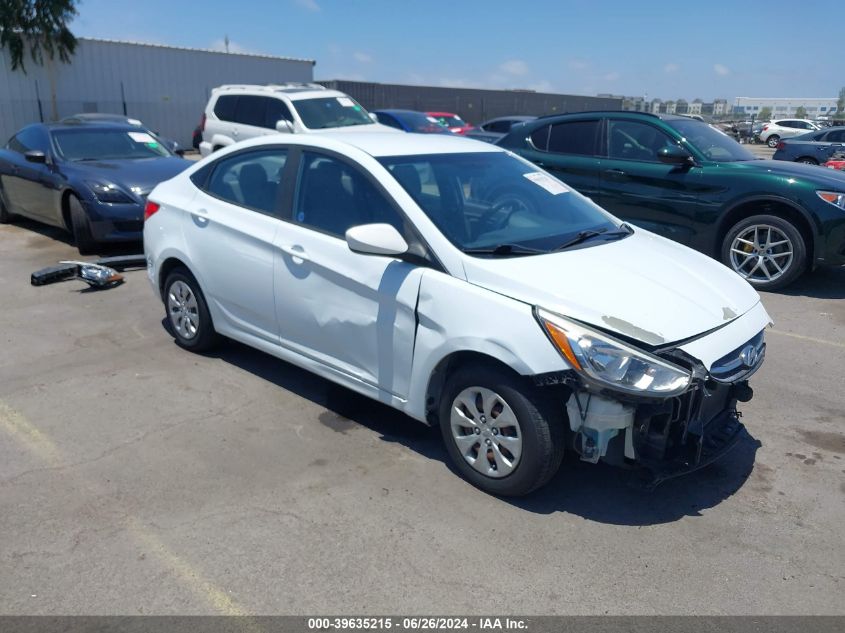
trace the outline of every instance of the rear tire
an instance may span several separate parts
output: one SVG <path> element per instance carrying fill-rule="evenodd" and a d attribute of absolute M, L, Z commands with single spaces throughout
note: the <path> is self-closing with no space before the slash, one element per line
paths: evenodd
<path fill-rule="evenodd" d="M 756 215 L 744 219 L 735 224 L 727 233 L 722 244 L 721 259 L 724 264 L 736 272 L 758 290 L 772 291 L 786 287 L 803 274 L 807 268 L 807 248 L 804 238 L 798 228 L 788 220 L 775 215 Z"/>
<path fill-rule="evenodd" d="M 805 157 L 798 158 L 795 162 L 812 165 L 817 165 L 819 164 L 817 160 L 811 157 L 809 157 L 805 156 Z"/>
<path fill-rule="evenodd" d="M 180 267 L 171 271 L 164 283 L 163 298 L 167 320 L 177 345 L 187 350 L 199 353 L 212 349 L 219 342 L 219 336 L 216 332 L 203 294 L 196 280 L 187 269 Z"/>
<path fill-rule="evenodd" d="M 769 148 L 776 148 L 779 141 L 780 141 L 780 137 L 778 135 L 774 134 L 770 136 L 769 136 L 766 142 Z"/>
<path fill-rule="evenodd" d="M 449 455 L 454 465 L 463 477 L 475 486 L 491 494 L 503 496 L 520 496 L 528 494 L 548 482 L 559 468 L 563 455 L 565 440 L 563 403 L 554 403 L 527 380 L 504 369 L 482 365 L 470 365 L 458 369 L 448 378 L 444 387 L 438 413 L 441 431 Z"/>
<path fill-rule="evenodd" d="M 74 195 L 70 195 L 68 202 L 69 206 L 72 234 L 76 247 L 81 255 L 88 255 L 94 253 L 97 249 L 98 244 L 94 238 L 91 230 L 90 221 L 79 199 Z"/>

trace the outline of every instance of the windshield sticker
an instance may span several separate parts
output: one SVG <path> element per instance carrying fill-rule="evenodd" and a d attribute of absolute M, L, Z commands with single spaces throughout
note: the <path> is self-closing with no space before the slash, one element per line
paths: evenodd
<path fill-rule="evenodd" d="M 347 97 L 338 97 L 337 100 L 340 105 L 346 107 L 354 107 L 355 105 L 351 98 Z"/>
<path fill-rule="evenodd" d="M 156 144 L 157 142 L 150 134 L 143 132 L 128 132 L 129 137 L 134 141 L 138 143 L 149 144 Z"/>
<path fill-rule="evenodd" d="M 570 192 L 571 189 L 558 180 L 542 172 L 531 172 L 524 174 L 524 177 L 541 187 L 550 193 L 556 195 Z"/>

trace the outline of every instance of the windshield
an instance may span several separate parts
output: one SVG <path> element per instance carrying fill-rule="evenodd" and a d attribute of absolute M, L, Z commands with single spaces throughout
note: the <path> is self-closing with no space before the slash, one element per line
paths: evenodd
<path fill-rule="evenodd" d="M 417 112 L 401 112 L 394 115 L 403 122 L 413 132 L 432 133 L 451 134 L 451 132 L 436 118 Z"/>
<path fill-rule="evenodd" d="M 462 127 L 466 125 L 465 121 L 462 120 L 459 116 L 455 115 L 433 115 L 435 119 L 445 126 L 450 127 Z"/>
<path fill-rule="evenodd" d="M 159 143 L 157 139 L 147 132 L 136 130 L 79 128 L 81 129 L 62 129 L 53 131 L 52 135 L 58 155 L 68 161 L 94 160 L 139 159 L 172 156 L 171 152 Z"/>
<path fill-rule="evenodd" d="M 724 162 L 758 160 L 758 157 L 735 141 L 726 134 L 705 123 L 690 119 L 667 120 L 666 122 L 686 138 L 684 139 L 709 160 Z"/>
<path fill-rule="evenodd" d="M 508 254 L 547 253 L 560 248 L 584 232 L 597 232 L 590 244 L 597 243 L 609 236 L 619 237 L 620 222 L 589 200 L 548 174 L 506 152 L 479 152 L 389 157 L 379 159 L 446 237 L 456 246 L 466 252 L 501 248 L 500 252 L 487 254 Z"/>
<path fill-rule="evenodd" d="M 328 97 L 293 101 L 293 104 L 305 126 L 310 129 L 320 129 L 370 124 L 374 123 L 365 109 L 349 97 Z"/>

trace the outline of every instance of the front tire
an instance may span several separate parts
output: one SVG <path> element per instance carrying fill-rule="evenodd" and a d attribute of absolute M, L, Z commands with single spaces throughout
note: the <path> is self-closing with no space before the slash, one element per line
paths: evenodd
<path fill-rule="evenodd" d="M 90 221 L 84 209 L 80 200 L 74 195 L 70 195 L 68 202 L 69 206 L 72 235 L 76 246 L 81 255 L 88 255 L 94 253 L 97 249 L 98 244 L 94 238 L 91 228 Z"/>
<path fill-rule="evenodd" d="M 203 294 L 197 282 L 187 269 L 177 268 L 170 273 L 165 281 L 163 298 L 168 322 L 176 343 L 183 348 L 197 353 L 209 350 L 217 344 L 218 338 Z"/>
<path fill-rule="evenodd" d="M 730 229 L 723 240 L 721 255 L 722 262 L 743 277 L 757 289 L 769 291 L 783 288 L 790 284 L 803 274 L 807 267 L 807 251 L 804 238 L 796 226 L 786 219 L 771 215 L 756 215 L 741 220 Z"/>
<path fill-rule="evenodd" d="M 802 157 L 798 159 L 795 161 L 803 164 L 816 165 L 818 165 L 819 164 L 817 160 L 811 157 Z"/>
<path fill-rule="evenodd" d="M 774 134 L 770 136 L 769 136 L 766 142 L 769 148 L 776 148 L 779 141 L 780 141 L 780 137 L 778 135 Z"/>
<path fill-rule="evenodd" d="M 555 408 L 552 402 L 526 379 L 499 368 L 481 365 L 471 365 L 459 369 L 447 379 L 442 395 L 439 411 L 441 433 L 451 460 L 462 476 L 475 486 L 491 494 L 503 496 L 523 496 L 544 485 L 558 470 L 563 455 L 565 434 L 562 402 Z"/>

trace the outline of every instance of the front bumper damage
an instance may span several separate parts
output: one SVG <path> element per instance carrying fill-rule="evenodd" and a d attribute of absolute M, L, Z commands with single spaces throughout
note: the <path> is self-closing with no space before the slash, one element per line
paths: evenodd
<path fill-rule="evenodd" d="M 765 356 L 765 344 L 761 333 L 718 360 L 707 370 L 702 363 L 680 349 L 670 349 L 659 355 L 688 369 L 693 374 L 689 388 L 680 395 L 666 398 L 639 398 L 590 384 L 573 372 L 566 372 L 553 381 L 550 376 L 537 377 L 540 384 L 561 383 L 567 387 L 569 395 L 566 404 L 571 440 L 570 445 L 584 461 L 595 463 L 602 461 L 618 466 L 640 468 L 647 476 L 646 486 L 653 487 L 666 480 L 698 470 L 718 460 L 747 435 L 736 404 L 749 401 L 754 395 L 747 381 L 761 365 Z"/>

